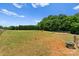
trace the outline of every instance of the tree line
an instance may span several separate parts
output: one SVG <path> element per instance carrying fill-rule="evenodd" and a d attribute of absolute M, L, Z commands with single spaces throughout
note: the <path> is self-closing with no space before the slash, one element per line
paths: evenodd
<path fill-rule="evenodd" d="M 70 32 L 74 34 L 79 34 L 79 13 L 76 13 L 76 14 L 69 16 L 63 14 L 55 15 L 50 15 L 47 17 L 43 18 L 43 20 L 42 21 L 38 23 L 39 28 L 43 30 L 50 31 L 61 31 Z"/>
<path fill-rule="evenodd" d="M 39 29 L 38 26 L 34 25 L 21 25 L 17 26 L 12 26 L 6 27 L 0 26 L 1 29 L 10 30 L 38 30 Z"/>
<path fill-rule="evenodd" d="M 56 15 L 50 15 L 47 17 L 45 17 L 41 20 L 43 21 L 41 21 L 36 25 L 26 25 L 12 26 L 6 27 L 0 26 L 1 29 L 16 30 L 39 30 L 52 31 L 60 31 L 65 32 L 63 31 L 68 32 L 69 32 L 77 34 L 79 34 L 79 13 L 77 13 L 75 14 L 70 16 L 62 14 Z"/>

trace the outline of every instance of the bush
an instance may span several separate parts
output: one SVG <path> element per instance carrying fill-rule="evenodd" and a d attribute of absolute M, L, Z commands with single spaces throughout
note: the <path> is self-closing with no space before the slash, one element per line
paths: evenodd
<path fill-rule="evenodd" d="M 71 23 L 71 28 L 70 32 L 73 34 L 79 34 L 79 23 L 73 23 L 72 25 Z"/>

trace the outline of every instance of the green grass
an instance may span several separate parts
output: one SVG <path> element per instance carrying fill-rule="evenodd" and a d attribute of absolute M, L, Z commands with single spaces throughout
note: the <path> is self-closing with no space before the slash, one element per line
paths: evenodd
<path fill-rule="evenodd" d="M 2 33 L 2 31 L 0 31 L 0 36 Z"/>
<path fill-rule="evenodd" d="M 48 48 L 44 45 L 42 41 L 41 42 L 39 36 L 41 31 L 30 31 L 32 30 L 28 31 L 30 30 L 25 31 L 21 30 L 20 31 L 18 30 L 19 31 L 15 30 L 11 31 L 13 30 L 8 30 L 4 32 L 0 37 L 0 55 L 48 55 L 49 53 Z"/>
<path fill-rule="evenodd" d="M 58 41 L 62 42 L 60 40 L 64 39 L 62 40 L 67 41 L 73 41 L 73 35 L 72 34 L 68 34 L 67 32 L 66 36 L 64 33 L 56 32 L 41 31 L 35 30 L 7 30 L 3 32 L 0 36 L 0 55 L 3 56 L 47 56 L 51 54 L 52 50 L 54 48 L 56 47 L 53 47 L 53 48 L 51 46 L 53 45 L 54 46 L 55 45 L 57 48 L 58 46 L 60 43 L 59 42 Z M 55 42 L 57 42 L 59 43 L 59 44 L 57 44 L 56 46 Z M 51 42 L 52 45 L 50 45 Z"/>

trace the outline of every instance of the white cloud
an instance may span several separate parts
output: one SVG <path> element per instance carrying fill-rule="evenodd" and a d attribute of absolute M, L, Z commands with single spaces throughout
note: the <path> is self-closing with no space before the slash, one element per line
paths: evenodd
<path fill-rule="evenodd" d="M 40 22 L 42 20 L 35 20 L 36 23 Z"/>
<path fill-rule="evenodd" d="M 50 4 L 48 3 L 32 3 L 32 6 L 35 8 L 40 7 L 44 7 Z"/>
<path fill-rule="evenodd" d="M 21 8 L 25 5 L 22 3 L 13 3 L 14 6 L 18 8 Z"/>
<path fill-rule="evenodd" d="M 42 20 L 40 19 L 36 20 L 34 20 L 34 24 L 37 24 Z"/>
<path fill-rule="evenodd" d="M 14 12 L 10 11 L 6 9 L 1 9 L 0 12 L 1 13 L 11 16 L 21 17 L 25 17 L 22 15 L 20 15 Z"/>
<path fill-rule="evenodd" d="M 79 5 L 78 5 L 73 8 L 75 10 L 79 10 Z"/>

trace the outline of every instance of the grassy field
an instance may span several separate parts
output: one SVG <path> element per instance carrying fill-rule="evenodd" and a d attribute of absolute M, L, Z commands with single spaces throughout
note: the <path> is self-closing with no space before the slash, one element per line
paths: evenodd
<path fill-rule="evenodd" d="M 78 51 L 79 53 L 79 51 L 75 49 L 69 49 L 65 47 L 65 42 L 68 41 L 72 41 L 73 39 L 73 35 L 71 34 L 66 33 L 54 32 L 41 31 L 33 30 L 6 30 L 8 31 L 4 31 L 0 36 L 0 55 L 3 56 L 61 56 L 65 55 L 63 56 L 72 55 L 70 56 L 75 55 L 73 56 L 78 55 L 79 55 Z"/>

